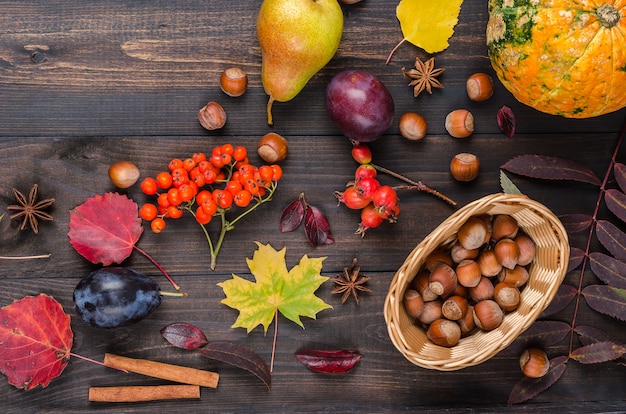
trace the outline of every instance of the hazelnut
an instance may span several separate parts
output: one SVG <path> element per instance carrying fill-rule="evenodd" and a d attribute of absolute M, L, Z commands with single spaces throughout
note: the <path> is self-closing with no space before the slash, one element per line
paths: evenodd
<path fill-rule="evenodd" d="M 457 323 L 446 319 L 439 319 L 431 323 L 427 331 L 427 337 L 435 344 L 440 346 L 449 347 L 455 346 L 459 342 L 461 335 L 461 329 Z"/>
<path fill-rule="evenodd" d="M 494 89 L 494 85 L 493 80 L 491 76 L 485 73 L 474 73 L 467 78 L 466 85 L 467 93 L 469 98 L 473 101 L 484 101 L 490 98 L 493 94 Z"/>
<path fill-rule="evenodd" d="M 140 172 L 136 165 L 130 162 L 126 161 L 121 161 L 111 165 L 108 170 L 108 175 L 113 184 L 117 187 L 123 189 L 128 188 L 135 184 L 139 178 Z"/>
<path fill-rule="evenodd" d="M 431 271 L 440 263 L 444 263 L 452 267 L 453 263 L 450 254 L 442 249 L 436 249 L 427 256 L 425 262 L 425 268 Z"/>
<path fill-rule="evenodd" d="M 410 317 L 415 318 L 419 317 L 423 311 L 424 306 L 424 302 L 422 296 L 416 290 L 412 289 L 406 289 L 403 299 L 403 303 L 405 310 Z"/>
<path fill-rule="evenodd" d="M 232 97 L 236 97 L 240 96 L 244 94 L 246 90 L 248 82 L 247 74 L 241 69 L 237 67 L 232 67 L 223 71 L 221 75 L 220 82 L 220 86 L 223 92 Z"/>
<path fill-rule="evenodd" d="M 450 320 L 455 321 L 460 319 L 464 316 L 467 311 L 468 307 L 468 303 L 465 297 L 456 295 L 455 296 L 451 296 L 444 301 L 442 305 L 442 313 L 444 317 Z"/>
<path fill-rule="evenodd" d="M 513 311 L 519 306 L 520 302 L 520 292 L 518 288 L 514 285 L 509 283 L 504 282 L 500 282 L 495 285 L 494 290 L 494 299 L 503 310 L 508 312 Z"/>
<path fill-rule="evenodd" d="M 443 318 L 442 309 L 442 300 L 433 300 L 435 301 L 424 302 L 423 310 L 418 319 L 422 324 L 428 325 L 435 321 L 435 320 Z"/>
<path fill-rule="evenodd" d="M 519 360 L 521 370 L 526 377 L 533 378 L 540 378 L 549 372 L 550 364 L 547 354 L 542 350 L 538 348 L 527 348 L 521 353 Z"/>
<path fill-rule="evenodd" d="M 476 303 L 473 308 L 473 315 L 476 326 L 485 331 L 490 331 L 499 327 L 503 321 L 504 313 L 498 304 L 493 300 L 483 300 Z"/>
<path fill-rule="evenodd" d="M 512 269 L 508 269 L 504 268 L 498 275 L 498 281 L 512 284 L 517 287 L 521 287 L 527 282 L 529 278 L 529 274 L 527 269 L 523 266 L 517 265 Z"/>
<path fill-rule="evenodd" d="M 450 171 L 453 177 L 458 181 L 467 182 L 471 181 L 477 178 L 479 173 L 480 161 L 476 155 L 469 153 L 459 153 L 453 157 L 450 163 Z"/>
<path fill-rule="evenodd" d="M 499 263 L 504 267 L 508 269 L 512 269 L 516 266 L 518 262 L 519 252 L 519 248 L 516 242 L 511 239 L 505 238 L 497 242 L 494 248 L 495 255 Z"/>
<path fill-rule="evenodd" d="M 474 119 L 472 113 L 464 109 L 457 109 L 448 114 L 445 119 L 445 129 L 453 138 L 465 138 L 471 135 L 474 130 Z"/>
<path fill-rule="evenodd" d="M 477 248 L 469 250 L 464 248 L 461 244 L 457 241 L 451 248 L 450 254 L 454 263 L 459 263 L 464 260 L 469 259 L 475 259 L 479 253 L 479 249 Z"/>
<path fill-rule="evenodd" d="M 411 283 L 411 287 L 419 292 L 425 302 L 432 301 L 438 298 L 438 295 L 431 291 L 428 286 L 429 280 L 429 276 L 430 272 L 426 271 L 423 271 L 415 277 Z"/>
<path fill-rule="evenodd" d="M 467 287 L 474 287 L 480 282 L 482 274 L 480 266 L 478 262 L 470 259 L 462 260 L 456 267 L 457 280 L 460 285 Z"/>
<path fill-rule="evenodd" d="M 520 252 L 518 259 L 518 265 L 522 266 L 526 266 L 530 264 L 534 259 L 536 253 L 536 249 L 535 244 L 532 239 L 528 236 L 524 234 L 518 234 L 514 239 L 518 246 Z"/>
<path fill-rule="evenodd" d="M 412 112 L 407 112 L 400 117 L 399 124 L 399 130 L 401 135 L 405 138 L 413 141 L 420 140 L 426 136 L 427 130 L 427 124 L 424 118 L 419 114 Z"/>
<path fill-rule="evenodd" d="M 494 250 L 491 249 L 482 251 L 478 257 L 477 261 L 481 270 L 481 274 L 486 277 L 492 277 L 497 275 L 502 271 L 502 266 L 496 257 Z"/>
<path fill-rule="evenodd" d="M 428 278 L 429 282 L 428 287 L 434 293 L 440 296 L 447 296 L 455 290 L 457 286 L 457 280 L 455 271 L 451 266 L 441 263 L 433 269 Z"/>
<path fill-rule="evenodd" d="M 468 304 L 468 308 L 464 316 L 460 319 L 456 321 L 459 326 L 461 330 L 462 335 L 467 334 L 474 330 L 475 326 L 473 315 L 473 306 L 469 305 Z"/>
<path fill-rule="evenodd" d="M 457 236 L 459 243 L 466 249 L 470 250 L 477 249 L 489 240 L 490 235 L 488 227 L 485 221 L 478 217 L 472 216 L 466 222 L 462 224 L 458 231 Z"/>
<path fill-rule="evenodd" d="M 469 296 L 474 302 L 478 302 L 484 300 L 491 299 L 493 298 L 494 286 L 492 282 L 487 278 L 483 276 L 480 281 L 475 287 L 469 288 Z"/>
<path fill-rule="evenodd" d="M 519 228 L 517 220 L 513 217 L 507 214 L 501 214 L 494 217 L 492 224 L 492 238 L 496 241 L 506 238 L 514 239 L 518 232 Z"/>
<path fill-rule="evenodd" d="M 211 101 L 198 111 L 198 118 L 200 123 L 205 129 L 210 130 L 214 130 L 222 128 L 225 124 L 226 120 L 226 114 L 222 106 L 218 102 Z"/>
<path fill-rule="evenodd" d="M 286 158 L 288 150 L 288 141 L 282 136 L 273 132 L 271 132 L 264 135 L 258 142 L 257 149 L 259 156 L 266 162 L 270 164 L 274 164 L 284 160 Z"/>

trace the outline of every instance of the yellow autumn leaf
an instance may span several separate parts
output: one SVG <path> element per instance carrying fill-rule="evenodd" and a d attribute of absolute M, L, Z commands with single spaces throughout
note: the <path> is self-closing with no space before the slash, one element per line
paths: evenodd
<path fill-rule="evenodd" d="M 457 24 L 461 6 L 464 0 L 447 0 L 443 1 L 429 0 L 401 0 L 396 9 L 396 15 L 399 21 L 404 38 L 392 51 L 387 61 L 388 63 L 391 56 L 400 44 L 407 41 L 431 54 L 445 50 L 449 45 L 448 41 L 454 32 L 454 28 Z"/>

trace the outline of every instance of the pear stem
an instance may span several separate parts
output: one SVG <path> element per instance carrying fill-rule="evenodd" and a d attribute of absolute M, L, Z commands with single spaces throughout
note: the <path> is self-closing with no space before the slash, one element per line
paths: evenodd
<path fill-rule="evenodd" d="M 274 98 L 271 96 L 270 96 L 268 101 L 267 108 L 267 121 L 269 126 L 273 125 L 272 109 L 273 101 L 274 103 Z"/>

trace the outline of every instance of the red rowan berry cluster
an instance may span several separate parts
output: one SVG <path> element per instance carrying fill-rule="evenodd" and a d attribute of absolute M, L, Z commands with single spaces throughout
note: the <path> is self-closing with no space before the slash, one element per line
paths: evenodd
<path fill-rule="evenodd" d="M 140 217 L 149 222 L 153 233 L 159 233 L 165 229 L 167 220 L 180 218 L 187 210 L 203 228 L 211 251 L 211 269 L 215 268 L 216 260 L 226 232 L 232 230 L 235 223 L 260 205 L 270 200 L 282 175 L 282 168 L 277 165 L 264 165 L 258 168 L 249 163 L 246 147 L 228 144 L 213 147 L 211 154 L 197 153 L 186 159 L 173 159 L 169 162 L 167 171 L 160 172 L 154 177 L 147 177 L 141 183 L 141 190 L 147 195 L 156 196 L 156 203 L 145 203 L 139 210 Z M 221 230 L 215 245 L 205 227 L 215 217 L 221 217 Z M 241 210 L 239 215 L 231 220 L 226 220 L 226 213 L 235 207 Z"/>
<path fill-rule="evenodd" d="M 367 229 L 378 227 L 385 221 L 395 222 L 400 210 L 400 203 L 395 189 L 387 185 L 381 185 L 377 178 L 377 169 L 372 163 L 372 152 L 367 145 L 360 143 L 354 145 L 352 149 L 352 158 L 360 164 L 355 173 L 355 180 L 348 183 L 345 192 L 334 192 L 340 203 L 344 203 L 349 209 L 361 209 L 361 221 L 356 232 L 363 237 Z"/>

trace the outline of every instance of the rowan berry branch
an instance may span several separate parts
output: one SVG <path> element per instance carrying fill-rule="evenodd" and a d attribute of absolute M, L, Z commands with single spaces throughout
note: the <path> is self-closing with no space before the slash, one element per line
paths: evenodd
<path fill-rule="evenodd" d="M 411 185 L 412 186 L 402 186 L 396 188 L 403 189 L 416 190 L 426 192 L 435 196 L 445 201 L 451 205 L 455 207 L 458 203 L 449 197 L 430 187 L 426 185 L 420 181 L 415 181 L 393 171 L 375 164 L 371 164 L 375 169 L 381 172 L 385 173 L 401 180 Z"/>

